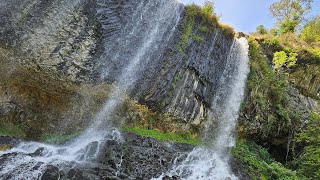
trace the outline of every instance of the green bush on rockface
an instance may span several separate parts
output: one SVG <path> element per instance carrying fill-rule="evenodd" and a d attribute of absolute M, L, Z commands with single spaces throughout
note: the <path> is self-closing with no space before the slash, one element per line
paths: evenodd
<path fill-rule="evenodd" d="M 303 29 L 300 36 L 301 38 L 302 39 L 308 43 L 320 43 L 320 15 L 319 15 L 309 22 Z"/>
<path fill-rule="evenodd" d="M 258 121 L 260 125 L 260 138 L 268 137 L 270 135 L 277 133 L 282 130 L 288 128 L 290 122 L 288 98 L 285 92 L 287 87 L 287 81 L 285 75 L 282 73 L 276 73 L 273 69 L 268 60 L 264 55 L 257 41 L 250 39 L 249 42 L 250 46 L 249 50 L 251 70 L 248 77 L 247 86 L 248 96 L 246 100 L 242 106 L 242 111 L 247 115 L 251 122 L 246 121 L 241 121 L 239 130 L 243 132 L 242 135 L 249 135 L 250 133 L 254 133 L 249 130 L 256 127 L 251 127 L 251 123 L 253 121 Z"/>
<path fill-rule="evenodd" d="M 299 180 L 306 179 L 302 176 L 300 176 L 294 171 L 290 170 L 286 168 L 280 163 L 275 161 L 270 155 L 266 149 L 258 145 L 252 141 L 238 140 L 236 145 L 233 150 L 233 155 L 248 167 L 246 171 L 251 178 L 255 180 L 267 180 L 271 179 L 284 180 Z"/>
<path fill-rule="evenodd" d="M 302 174 L 303 174 L 311 179 L 317 180 L 320 179 L 320 125 L 320 115 L 316 113 L 312 113 L 311 116 L 310 121 L 307 125 L 305 130 L 300 133 L 296 136 L 296 141 L 297 143 L 301 143 L 305 145 L 301 157 L 299 157 L 296 161 L 298 165 L 298 172 Z"/>
<path fill-rule="evenodd" d="M 277 69 L 285 66 L 289 68 L 295 66 L 297 62 L 297 58 L 298 54 L 293 52 L 290 52 L 288 56 L 287 53 L 283 51 L 278 51 L 280 52 L 275 52 L 274 55 L 273 60 L 274 68 Z"/>
<path fill-rule="evenodd" d="M 185 7 L 185 11 L 184 18 L 182 22 L 181 32 L 182 32 L 181 40 L 178 45 L 179 45 L 180 52 L 181 51 L 183 51 L 187 44 L 190 38 L 194 41 L 198 43 L 200 43 L 205 39 L 207 35 L 212 35 L 218 27 L 225 35 L 232 37 L 234 37 L 235 33 L 234 29 L 231 26 L 219 23 L 218 21 L 218 17 L 216 15 L 215 16 L 213 3 L 207 2 L 202 7 L 198 6 L 195 4 L 188 5 Z"/>

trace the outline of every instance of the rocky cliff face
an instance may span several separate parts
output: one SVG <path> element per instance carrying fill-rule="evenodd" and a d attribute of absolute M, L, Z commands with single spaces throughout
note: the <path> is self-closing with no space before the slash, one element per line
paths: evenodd
<path fill-rule="evenodd" d="M 290 156 L 295 153 L 290 154 L 294 149 L 294 141 L 295 135 L 305 129 L 310 119 L 311 112 L 320 112 L 319 101 L 317 93 L 318 83 L 318 65 L 317 61 L 308 61 L 305 59 L 301 59 L 301 53 L 298 57 L 298 63 L 294 68 L 288 69 L 282 69 L 280 73 L 274 70 L 271 65 L 274 52 L 282 50 L 280 45 L 276 48 L 268 46 L 267 40 L 250 39 L 251 72 L 247 84 L 247 96 L 244 102 L 240 116 L 238 129 L 239 135 L 255 141 L 268 148 L 272 155 L 282 162 L 286 162 Z"/>
<path fill-rule="evenodd" d="M 54 129 L 65 123 L 71 122 L 83 126 L 88 124 L 107 96 L 109 88 L 106 84 L 114 84 L 117 75 L 125 66 L 125 59 L 130 58 L 135 49 L 134 44 L 139 44 L 142 37 L 136 37 L 130 49 L 125 49 L 119 44 L 126 39 L 121 38 L 135 26 L 132 22 L 140 16 L 137 8 L 154 5 L 146 0 L 137 1 L 129 0 L 111 0 L 105 1 L 99 0 L 81 1 L 77 0 L 67 1 L 24 0 L 19 2 L 13 1 L 0 4 L 0 13 L 4 15 L 0 19 L 0 61 L 5 66 L 1 66 L 0 99 L 0 117 L 2 121 L 18 123 L 24 122 L 27 126 L 35 131 L 31 136 L 49 129 Z M 140 103 L 148 106 L 151 110 L 168 114 L 183 124 L 179 129 L 188 129 L 192 126 L 199 126 L 206 117 L 209 109 L 230 49 L 233 43 L 233 38 L 222 30 L 217 24 L 210 24 L 210 31 L 205 29 L 207 18 L 195 15 L 192 22 L 186 21 L 187 11 L 182 5 L 176 10 L 180 16 L 175 27 L 171 27 L 165 34 L 168 38 L 168 44 L 159 44 L 158 50 L 164 51 L 161 56 L 157 57 L 150 52 L 149 56 L 152 60 L 145 64 L 145 71 L 139 74 L 138 80 L 129 95 Z M 118 58 L 114 58 L 114 53 L 123 48 Z M 185 30 L 191 24 L 191 29 Z M 109 73 L 104 72 L 107 68 Z M 173 33 L 170 37 L 168 33 Z"/>

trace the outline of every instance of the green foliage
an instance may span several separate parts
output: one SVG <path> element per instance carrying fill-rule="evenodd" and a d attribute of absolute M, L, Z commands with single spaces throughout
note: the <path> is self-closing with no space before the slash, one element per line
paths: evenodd
<path fill-rule="evenodd" d="M 279 35 L 278 34 L 277 30 L 273 28 L 274 29 L 270 29 L 269 33 L 271 34 L 269 35 L 275 36 Z"/>
<path fill-rule="evenodd" d="M 179 47 L 180 51 L 182 51 L 187 47 L 189 40 L 191 43 L 190 39 L 198 43 L 201 43 L 206 37 L 211 38 L 216 29 L 216 28 L 220 28 L 222 32 L 224 32 L 226 35 L 234 37 L 235 33 L 233 29 L 233 28 L 227 25 L 223 25 L 218 23 L 218 19 L 214 12 L 214 8 L 213 3 L 212 3 L 208 1 L 201 7 L 194 4 L 193 4 L 185 6 L 185 11 L 184 18 L 182 22 L 182 26 L 181 31 L 182 33 L 181 40 L 179 43 Z"/>
<path fill-rule="evenodd" d="M 307 128 L 296 136 L 296 142 L 300 143 L 305 144 L 304 151 L 304 152 L 301 157 L 297 160 L 298 164 L 298 171 L 311 179 L 317 180 L 320 179 L 320 115 L 316 113 L 312 113 L 311 116 L 310 121 L 307 126 Z"/>
<path fill-rule="evenodd" d="M 26 136 L 25 132 L 24 131 L 22 126 L 11 124 L 13 123 L 9 123 L 1 122 L 0 120 L 0 135 L 5 136 L 10 136 L 18 138 L 25 138 Z"/>
<path fill-rule="evenodd" d="M 301 39 L 302 39 L 308 43 L 316 43 L 316 42 L 320 43 L 320 16 L 318 16 L 312 20 L 304 27 L 301 33 Z"/>
<path fill-rule="evenodd" d="M 214 11 L 214 6 L 212 2 L 208 1 L 206 1 L 204 5 L 202 7 L 202 12 L 207 16 L 213 15 Z"/>
<path fill-rule="evenodd" d="M 278 38 L 274 37 L 270 38 L 263 39 L 262 44 L 272 51 L 279 51 L 283 49 Z"/>
<path fill-rule="evenodd" d="M 260 25 L 256 27 L 256 33 L 258 33 L 260 35 L 264 35 L 268 33 L 267 29 L 262 25 Z"/>
<path fill-rule="evenodd" d="M 236 145 L 233 151 L 233 155 L 238 159 L 244 164 L 248 166 L 248 175 L 253 179 L 266 179 L 289 180 L 301 180 L 306 178 L 297 175 L 297 173 L 284 167 L 281 163 L 275 161 L 270 155 L 266 149 L 258 145 L 251 141 L 238 140 Z"/>
<path fill-rule="evenodd" d="M 296 29 L 299 24 L 296 18 L 295 18 L 292 20 L 291 20 L 288 18 L 287 18 L 278 26 L 280 26 L 279 29 L 280 34 L 290 33 L 294 33 Z"/>
<path fill-rule="evenodd" d="M 155 130 L 151 130 L 139 128 L 124 128 L 124 131 L 130 132 L 135 134 L 139 135 L 156 139 L 160 141 L 169 142 L 174 142 L 190 144 L 194 145 L 198 145 L 200 144 L 200 140 L 196 138 L 192 137 L 192 135 L 191 134 L 187 132 L 173 133 L 171 132 L 165 133 Z"/>
<path fill-rule="evenodd" d="M 204 41 L 204 38 L 202 36 L 198 35 L 197 36 L 196 34 L 192 36 L 192 38 L 196 43 L 200 43 Z"/>
<path fill-rule="evenodd" d="M 275 70 L 276 69 L 280 68 L 284 66 L 289 67 L 289 68 L 296 65 L 297 59 L 298 54 L 291 51 L 287 57 L 287 53 L 284 51 L 274 52 L 273 62 Z"/>
<path fill-rule="evenodd" d="M 199 31 L 202 33 L 208 33 L 210 30 L 207 26 L 203 25 L 201 27 L 200 25 Z"/>
<path fill-rule="evenodd" d="M 295 31 L 300 24 L 304 18 L 305 15 L 310 11 L 313 0 L 278 0 L 271 5 L 269 9 L 270 9 L 271 14 L 277 19 L 278 23 L 280 29 L 279 30 L 281 34 L 283 34 L 289 32 L 295 32 Z"/>
<path fill-rule="evenodd" d="M 276 73 L 270 65 L 268 59 L 264 55 L 261 49 L 259 44 L 253 39 L 249 39 L 249 48 L 250 62 L 251 70 L 248 77 L 247 86 L 247 90 L 249 95 L 242 107 L 242 112 L 251 116 L 247 118 L 257 121 L 261 124 L 261 134 L 262 138 L 273 134 L 285 129 L 289 126 L 291 122 L 289 114 L 290 106 L 289 108 L 288 98 L 285 92 L 287 87 L 287 81 L 285 75 L 282 73 Z M 244 136 L 251 135 L 246 133 L 251 132 L 246 129 L 249 128 L 246 124 L 240 124 L 239 131 L 244 133 Z"/>
<path fill-rule="evenodd" d="M 275 68 L 278 69 L 276 68 L 281 68 L 285 64 L 287 60 L 287 56 L 285 52 L 283 51 L 278 52 L 274 53 L 273 63 Z"/>

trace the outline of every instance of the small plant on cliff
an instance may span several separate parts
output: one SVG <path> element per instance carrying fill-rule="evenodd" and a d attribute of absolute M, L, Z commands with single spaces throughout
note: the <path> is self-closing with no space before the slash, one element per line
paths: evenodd
<path fill-rule="evenodd" d="M 211 2 L 207 0 L 203 6 L 202 8 L 202 12 L 207 16 L 213 15 L 214 11 L 214 4 Z"/>
<path fill-rule="evenodd" d="M 319 130 L 320 124 L 320 115 L 317 113 L 312 113 L 311 116 L 310 121 L 308 124 L 306 129 L 297 135 L 296 140 L 296 142 L 301 143 L 305 145 L 303 152 L 300 158 L 297 159 L 298 165 L 298 171 L 311 179 L 317 180 L 320 179 L 320 128 Z"/>
<path fill-rule="evenodd" d="M 273 62 L 275 70 L 276 69 L 280 69 L 278 68 L 284 67 L 284 66 L 289 68 L 296 65 L 297 59 L 298 54 L 291 51 L 287 57 L 287 53 L 283 51 L 279 51 L 274 53 Z"/>

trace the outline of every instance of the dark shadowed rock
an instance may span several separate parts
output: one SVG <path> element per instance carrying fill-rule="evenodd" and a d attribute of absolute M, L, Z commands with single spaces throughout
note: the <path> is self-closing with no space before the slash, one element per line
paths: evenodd
<path fill-rule="evenodd" d="M 49 165 L 45 171 L 41 178 L 41 180 L 55 180 L 59 179 L 60 175 L 59 170 L 60 169 L 54 166 L 50 165 Z"/>
<path fill-rule="evenodd" d="M 12 147 L 18 144 L 19 142 L 19 140 L 12 137 L 6 136 L 0 136 L 0 145 L 10 145 Z"/>

